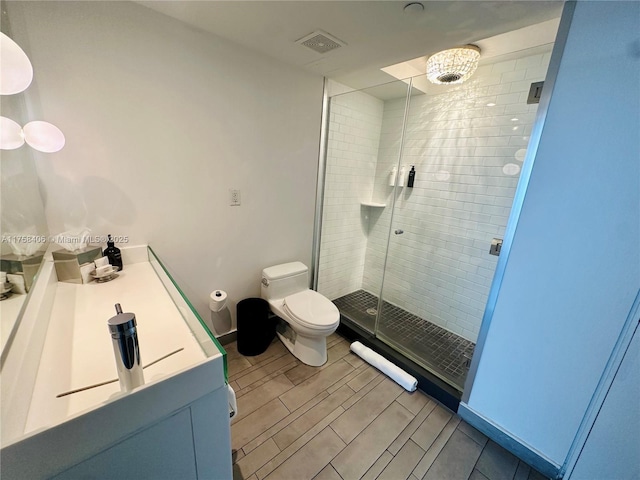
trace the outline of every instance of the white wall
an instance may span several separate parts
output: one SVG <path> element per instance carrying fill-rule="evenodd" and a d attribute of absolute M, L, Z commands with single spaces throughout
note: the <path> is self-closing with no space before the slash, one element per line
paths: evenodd
<path fill-rule="evenodd" d="M 640 409 L 637 404 L 640 394 L 640 338 L 636 331 L 597 418 L 571 475 L 567 478 L 571 480 L 595 480 L 607 478 L 616 479 L 640 479 Z"/>
<path fill-rule="evenodd" d="M 610 354 L 640 287 L 640 164 L 639 160 L 640 104 L 640 59 L 637 23 L 640 13 L 638 2 L 583 2 L 577 3 L 526 195 L 499 292 L 468 403 L 470 408 L 557 465 L 562 465 Z"/>
<path fill-rule="evenodd" d="M 54 122 L 66 135 L 67 144 L 61 152 L 37 158 L 39 174 L 43 184 L 47 218 L 51 234 L 86 226 L 96 234 L 127 235 L 131 244 L 150 243 L 203 316 L 208 317 L 208 294 L 215 289 L 228 290 L 233 316 L 237 300 L 259 294 L 260 271 L 267 266 L 296 259 L 310 264 L 322 94 L 322 78 L 299 71 L 131 2 L 13 2 L 7 6 L 17 42 L 22 45 L 33 63 L 36 79 L 26 93 L 30 116 Z M 229 188 L 241 189 L 242 207 L 229 207 Z"/>
<path fill-rule="evenodd" d="M 378 213 L 373 209 L 361 206 L 361 202 L 371 201 L 372 197 L 383 111 L 383 101 L 363 92 L 354 92 L 332 97 L 330 105 L 330 120 L 329 124 L 321 241 L 318 275 L 318 291 L 329 298 L 334 299 L 361 288 L 366 252 L 369 216 Z"/>

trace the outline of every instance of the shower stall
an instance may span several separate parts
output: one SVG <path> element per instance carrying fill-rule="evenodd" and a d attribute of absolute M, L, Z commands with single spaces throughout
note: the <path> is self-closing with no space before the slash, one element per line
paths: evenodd
<path fill-rule="evenodd" d="M 457 394 L 462 391 L 481 323 L 500 249 L 537 109 L 535 94 L 544 80 L 553 45 L 546 45 L 483 61 L 472 78 L 460 85 L 433 85 L 423 76 L 329 96 L 325 122 L 326 148 L 320 165 L 324 181 L 314 287 L 339 307 L 342 324 L 379 342 L 416 364 Z"/>

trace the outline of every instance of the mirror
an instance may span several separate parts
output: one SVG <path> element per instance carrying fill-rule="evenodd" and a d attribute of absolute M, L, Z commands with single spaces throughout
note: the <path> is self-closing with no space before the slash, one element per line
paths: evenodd
<path fill-rule="evenodd" d="M 0 323 L 0 349 L 3 353 L 5 348 L 9 346 L 12 338 L 18 328 L 20 315 L 25 306 L 41 265 L 48 243 L 49 234 L 45 215 L 43 199 L 41 195 L 33 150 L 25 143 L 20 147 L 9 150 L 0 150 L 0 232 L 2 237 L 0 247 Z M 21 126 L 28 122 L 25 102 L 22 92 L 17 94 L 0 96 L 0 109 L 3 117 L 11 119 Z M 2 14 L 2 32 L 11 37 L 6 16 Z"/>

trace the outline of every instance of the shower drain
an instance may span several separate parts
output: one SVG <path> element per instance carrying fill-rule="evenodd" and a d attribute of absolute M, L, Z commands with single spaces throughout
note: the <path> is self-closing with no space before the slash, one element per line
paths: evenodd
<path fill-rule="evenodd" d="M 366 311 L 367 314 L 372 316 L 376 316 L 377 314 L 377 309 L 375 308 L 368 308 Z"/>

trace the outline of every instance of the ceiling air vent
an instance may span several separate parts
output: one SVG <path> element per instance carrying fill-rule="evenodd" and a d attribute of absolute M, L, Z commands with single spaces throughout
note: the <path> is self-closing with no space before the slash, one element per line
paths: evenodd
<path fill-rule="evenodd" d="M 318 53 L 323 54 L 346 45 L 345 43 L 325 32 L 318 30 L 296 41 L 299 44 L 305 46 Z"/>

